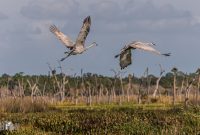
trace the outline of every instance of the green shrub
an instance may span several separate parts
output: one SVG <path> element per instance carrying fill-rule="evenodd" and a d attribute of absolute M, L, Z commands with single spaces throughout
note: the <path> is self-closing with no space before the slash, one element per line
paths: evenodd
<path fill-rule="evenodd" d="M 193 109 L 185 111 L 181 108 L 174 109 L 168 110 L 150 110 L 136 109 L 125 107 L 121 108 L 101 109 L 71 109 L 67 111 L 58 111 L 37 113 L 19 114 L 6 115 L 2 116 L 14 122 L 15 123 L 19 123 L 21 126 L 26 125 L 31 125 L 33 129 L 39 133 L 46 133 L 63 134 L 61 135 L 68 134 L 128 134 L 146 134 L 150 135 L 159 134 L 193 134 L 197 133 L 200 129 L 200 114 L 195 112 Z M 35 132 L 33 131 L 33 135 Z"/>

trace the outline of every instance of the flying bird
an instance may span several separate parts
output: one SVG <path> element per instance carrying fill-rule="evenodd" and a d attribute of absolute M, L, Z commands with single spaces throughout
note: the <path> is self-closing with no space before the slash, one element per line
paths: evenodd
<path fill-rule="evenodd" d="M 119 57 L 120 55 L 120 65 L 121 69 L 124 69 L 125 68 L 132 63 L 131 56 L 131 49 L 140 49 L 146 51 L 152 52 L 158 55 L 170 56 L 172 54 L 170 53 L 166 53 L 162 54 L 157 50 L 152 47 L 156 45 L 153 43 L 148 43 L 147 41 L 147 43 L 139 41 L 134 41 L 130 43 L 122 48 L 120 53 L 116 55 L 115 54 L 115 58 Z"/>
<path fill-rule="evenodd" d="M 50 31 L 64 44 L 66 48 L 70 50 L 70 51 L 65 52 L 66 56 L 61 59 L 61 61 L 65 60 L 68 57 L 72 55 L 75 55 L 80 54 L 92 47 L 95 46 L 97 46 L 96 42 L 94 42 L 90 45 L 86 47 L 85 46 L 85 41 L 88 34 L 90 30 L 91 23 L 91 19 L 90 16 L 88 16 L 84 19 L 82 27 L 80 31 L 76 40 L 76 42 L 74 42 L 66 35 L 59 30 L 55 25 L 51 25 L 49 29 L 50 29 Z"/>

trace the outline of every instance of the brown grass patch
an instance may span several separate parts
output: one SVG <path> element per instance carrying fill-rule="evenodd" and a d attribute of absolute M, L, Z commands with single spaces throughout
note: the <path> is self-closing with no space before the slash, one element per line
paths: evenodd
<path fill-rule="evenodd" d="M 41 112 L 46 111 L 50 108 L 47 106 L 51 103 L 49 101 L 44 99 L 44 97 L 36 97 L 35 99 L 31 99 L 31 97 L 26 97 L 22 98 L 16 97 L 18 98 L 9 97 L 5 97 L 7 98 L 1 98 L 0 101 L 0 112 L 5 112 L 16 113 L 20 112 L 20 113 L 37 112 Z"/>

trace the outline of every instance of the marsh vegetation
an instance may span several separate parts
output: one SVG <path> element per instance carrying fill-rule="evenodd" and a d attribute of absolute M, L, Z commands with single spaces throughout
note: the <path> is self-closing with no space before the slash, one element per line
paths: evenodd
<path fill-rule="evenodd" d="M 58 74 L 54 73 L 47 75 L 26 75 L 22 73 L 18 73 L 12 76 L 4 74 L 0 78 L 0 121 L 9 120 L 20 125 L 18 130 L 10 132 L 5 130 L 2 134 L 27 134 L 40 135 L 71 134 L 146 134 L 150 135 L 159 134 L 197 134 L 200 132 L 199 93 L 199 73 L 184 74 L 184 73 L 173 69 L 172 71 L 158 77 L 149 74 L 147 69 L 143 76 L 139 78 L 133 75 L 123 76 L 122 73 L 113 71 L 114 75 L 111 77 L 88 73 L 83 73 L 79 76 L 69 76 L 62 73 Z"/>

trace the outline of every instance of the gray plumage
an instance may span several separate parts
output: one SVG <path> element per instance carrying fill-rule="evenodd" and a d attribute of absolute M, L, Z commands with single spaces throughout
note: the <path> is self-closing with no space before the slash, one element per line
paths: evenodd
<path fill-rule="evenodd" d="M 85 46 L 85 41 L 88 34 L 90 32 L 91 20 L 90 16 L 89 16 L 84 19 L 83 24 L 77 38 L 75 43 L 66 35 L 61 32 L 55 25 L 51 25 L 50 27 L 50 31 L 70 50 L 69 52 L 65 52 L 67 55 L 63 58 L 60 60 L 62 61 L 66 59 L 68 57 L 72 55 L 80 54 L 97 44 L 94 41 L 90 46 L 86 47 Z"/>
<path fill-rule="evenodd" d="M 131 54 L 131 49 L 140 49 L 146 51 L 152 52 L 158 55 L 170 56 L 172 54 L 170 53 L 166 53 L 162 54 L 157 50 L 154 48 L 153 49 L 153 45 L 156 45 L 153 43 L 147 43 L 139 41 L 132 41 L 134 42 L 130 43 L 122 48 L 120 53 L 116 55 L 115 54 L 115 58 L 119 57 L 120 55 L 120 65 L 121 69 L 124 69 L 125 68 L 132 63 Z"/>
<path fill-rule="evenodd" d="M 131 53 L 131 49 L 126 50 L 128 51 L 123 51 L 120 55 L 120 66 L 122 69 L 126 67 L 132 63 L 132 62 L 131 58 L 132 60 Z"/>

